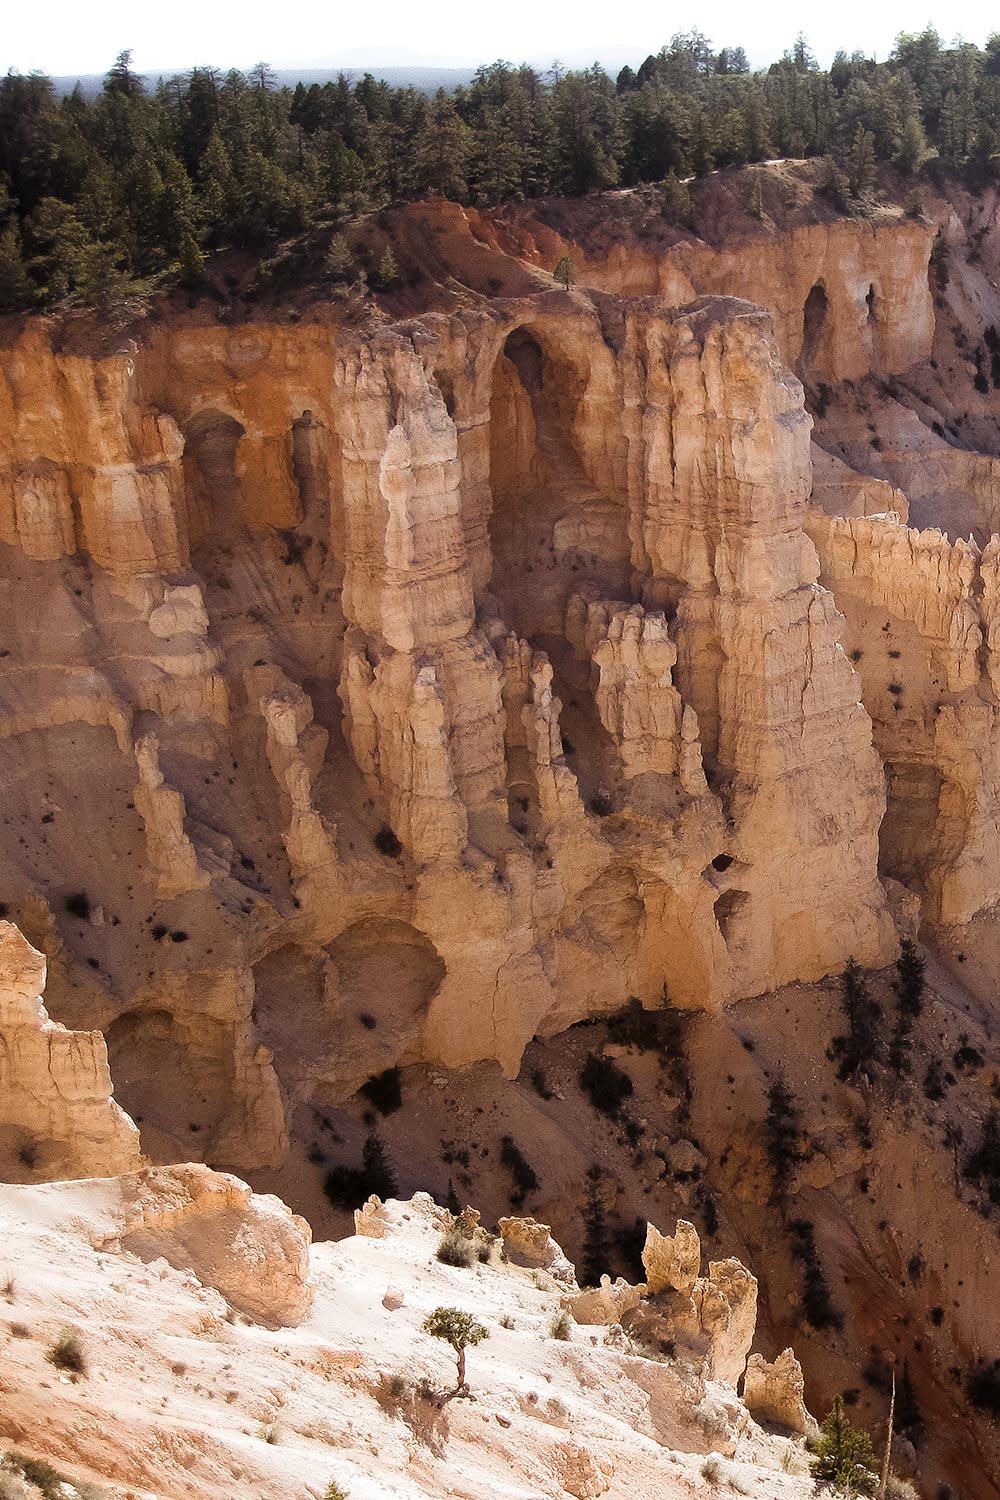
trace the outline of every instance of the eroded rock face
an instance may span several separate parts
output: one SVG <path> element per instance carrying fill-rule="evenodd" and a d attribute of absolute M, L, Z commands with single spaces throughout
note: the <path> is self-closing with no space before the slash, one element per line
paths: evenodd
<path fill-rule="evenodd" d="M 162 1257 L 178 1269 L 192 1271 L 203 1284 L 214 1287 L 238 1310 L 263 1323 L 293 1325 L 301 1321 L 311 1305 L 313 1290 L 309 1280 L 310 1229 L 275 1196 L 255 1194 L 239 1179 L 195 1165 L 150 1169 L 125 1178 L 120 1185 L 121 1221 L 114 1234 L 115 1243 L 147 1261 Z"/>
<path fill-rule="evenodd" d="M 26 1182 L 113 1175 L 134 1170 L 140 1164 L 139 1133 L 131 1120 L 114 1101 L 104 1038 L 99 1032 L 72 1032 L 50 1020 L 41 998 L 45 983 L 45 960 L 10 922 L 0 922 L 0 1178 L 6 1181 Z"/>
<path fill-rule="evenodd" d="M 802 389 L 781 363 L 770 317 L 736 298 L 706 298 L 670 312 L 661 301 L 546 291 L 359 333 L 325 324 L 161 327 L 128 349 L 94 360 L 53 347 L 37 324 L 6 358 L 2 469 L 7 478 L 9 656 L 0 661 L 0 766 L 23 797 L 10 822 L 28 830 L 0 852 L 13 913 L 52 945 L 58 1015 L 106 1031 L 119 1092 L 159 1161 L 197 1154 L 242 1170 L 281 1163 L 293 1113 L 311 1100 L 338 1102 L 387 1066 L 494 1059 L 514 1074 L 528 1039 L 639 999 L 708 1006 L 893 955 L 895 936 L 877 870 L 885 779 L 805 519 L 812 476 Z M 44 844 L 29 807 L 51 764 L 61 768 L 46 797 Z M 77 917 L 61 906 L 74 884 L 86 898 Z"/>
<path fill-rule="evenodd" d="M 679 1219 L 673 1236 L 663 1236 L 653 1224 L 647 1224 L 645 1245 L 642 1254 L 649 1295 L 655 1296 L 672 1289 L 686 1296 L 690 1295 L 700 1271 L 701 1259 L 700 1240 L 694 1225 Z"/>
<path fill-rule="evenodd" d="M 575 1286 L 574 1268 L 552 1236 L 550 1227 L 531 1218 L 506 1217 L 498 1220 L 498 1228 L 502 1238 L 504 1255 L 515 1264 L 547 1270 L 556 1280 Z"/>
<path fill-rule="evenodd" d="M 804 1403 L 804 1381 L 801 1367 L 792 1350 L 788 1347 L 769 1364 L 760 1354 L 751 1354 L 747 1362 L 743 1391 L 744 1401 L 752 1416 L 759 1420 L 777 1424 L 793 1432 L 804 1433 L 814 1424 Z"/>

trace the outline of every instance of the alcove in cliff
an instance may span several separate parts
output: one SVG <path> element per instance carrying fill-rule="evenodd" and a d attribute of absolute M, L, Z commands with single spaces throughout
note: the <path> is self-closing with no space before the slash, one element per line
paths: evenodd
<path fill-rule="evenodd" d="M 827 322 L 829 306 L 829 300 L 823 283 L 819 281 L 810 289 L 803 309 L 803 334 L 800 363 L 804 371 L 810 372 L 816 364 L 821 351 L 821 345 Z"/>
<path fill-rule="evenodd" d="M 584 407 L 590 385 L 590 367 L 564 328 L 533 325 L 516 328 L 509 333 L 494 366 L 490 410 L 490 480 L 492 503 L 489 527 L 492 562 L 491 590 L 501 603 L 505 619 L 523 638 L 563 634 L 567 595 L 589 579 L 600 583 L 618 597 L 625 579 L 628 552 L 624 506 L 597 486 L 588 470 L 586 434 L 596 415 Z"/>
<path fill-rule="evenodd" d="M 183 463 L 190 535 L 194 545 L 215 534 L 231 534 L 243 525 L 245 517 L 243 493 L 237 470 L 237 451 L 245 429 L 233 417 L 212 408 L 195 414 L 184 430 L 185 449 Z"/>

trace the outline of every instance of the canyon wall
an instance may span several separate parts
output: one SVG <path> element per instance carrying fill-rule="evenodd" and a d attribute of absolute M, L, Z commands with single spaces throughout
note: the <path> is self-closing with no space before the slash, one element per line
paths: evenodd
<path fill-rule="evenodd" d="M 118 1091 L 155 1160 L 195 1155 L 244 1170 L 280 1164 L 303 1111 L 351 1095 L 368 1077 L 398 1063 L 495 1061 L 512 1074 L 529 1040 L 639 999 L 703 1008 L 894 955 L 896 939 L 880 872 L 915 889 L 930 923 L 961 925 L 995 900 L 991 686 L 991 562 L 966 547 L 905 529 L 903 491 L 829 458 L 816 504 L 804 391 L 783 360 L 796 360 L 808 379 L 893 371 L 926 354 L 933 321 L 926 278 L 929 226 L 900 218 L 884 225 L 805 226 L 750 250 L 681 245 L 687 283 L 770 298 L 775 317 L 734 296 L 625 298 L 594 288 L 486 298 L 357 331 L 329 317 L 220 326 L 193 314 L 149 322 L 121 347 L 95 355 L 34 319 L 2 357 L 0 760 L 13 794 L 0 839 L 0 899 L 50 961 L 49 999 L 61 1021 L 105 1032 Z M 872 619 L 885 603 L 914 653 L 902 694 L 876 680 Z M 805 306 L 821 281 L 827 304 L 803 351 Z M 530 257 L 509 262 L 531 287 Z"/>

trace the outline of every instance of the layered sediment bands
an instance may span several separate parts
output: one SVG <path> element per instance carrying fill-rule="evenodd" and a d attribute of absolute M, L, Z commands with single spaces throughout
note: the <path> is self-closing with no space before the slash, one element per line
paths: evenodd
<path fill-rule="evenodd" d="M 155 1157 L 197 1154 L 242 1169 L 280 1162 L 299 1106 L 352 1093 L 367 1076 L 397 1062 L 496 1060 L 513 1072 L 529 1039 L 638 997 L 703 1007 L 837 969 L 850 953 L 873 965 L 892 957 L 894 937 L 877 871 L 884 782 L 833 602 L 803 524 L 811 482 L 809 432 L 799 382 L 782 366 L 767 315 L 736 299 L 705 299 L 672 314 L 658 301 L 552 291 L 358 333 L 317 322 L 232 328 L 158 325 L 142 343 L 98 360 L 52 349 L 39 324 L 8 354 L 5 475 L 54 475 L 45 525 L 10 500 L 3 602 L 11 646 L 0 662 L 0 753 L 15 795 L 4 831 L 3 897 L 30 934 L 54 947 L 52 998 L 59 1015 L 108 1032 L 119 1087 Z M 306 1059 L 287 1042 L 285 971 L 302 977 Z M 185 1063 L 182 1100 L 154 1061 L 165 1052 Z"/>

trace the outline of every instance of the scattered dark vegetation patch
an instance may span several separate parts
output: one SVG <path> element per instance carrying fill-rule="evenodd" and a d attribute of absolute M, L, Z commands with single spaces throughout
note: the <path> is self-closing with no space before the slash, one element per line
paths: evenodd
<path fill-rule="evenodd" d="M 624 1102 L 633 1092 L 634 1087 L 631 1078 L 610 1058 L 589 1053 L 579 1076 L 580 1086 L 596 1110 L 612 1120 L 620 1119 Z"/>
<path fill-rule="evenodd" d="M 995 1422 L 1000 1422 L 1000 1360 L 995 1360 L 991 1363 L 981 1362 L 966 1375 L 966 1391 L 969 1399 L 976 1408 L 985 1413 Z"/>
<path fill-rule="evenodd" d="M 501 1146 L 500 1161 L 510 1172 L 514 1181 L 514 1190 L 510 1195 L 510 1204 L 515 1207 L 521 1207 L 529 1193 L 536 1191 L 539 1185 L 537 1175 L 511 1136 L 503 1136 Z"/>
<path fill-rule="evenodd" d="M 789 1226 L 792 1237 L 792 1255 L 802 1263 L 803 1273 L 803 1308 L 806 1319 L 814 1329 L 821 1330 L 830 1328 L 839 1329 L 843 1324 L 842 1315 L 833 1307 L 828 1286 L 815 1242 L 814 1228 L 810 1221 L 801 1219 L 792 1222 Z"/>
<path fill-rule="evenodd" d="M 66 896 L 64 903 L 65 910 L 68 914 L 85 921 L 89 920 L 91 913 L 91 904 L 88 895 L 84 892 L 77 892 Z"/>
<path fill-rule="evenodd" d="M 403 845 L 393 830 L 387 825 L 383 825 L 374 836 L 373 841 L 378 851 L 388 857 L 398 859 L 403 851 Z"/>
<path fill-rule="evenodd" d="M 402 1107 L 403 1100 L 401 1070 L 397 1067 L 392 1067 L 370 1078 L 361 1086 L 359 1093 L 368 1100 L 383 1117 L 390 1115 Z"/>
<path fill-rule="evenodd" d="M 395 1196 L 398 1190 L 396 1177 L 382 1141 L 373 1131 L 367 1136 L 363 1149 L 361 1166 L 339 1165 L 332 1168 L 325 1179 L 324 1188 L 327 1197 L 334 1207 L 343 1210 L 352 1210 L 363 1205 L 371 1195 L 376 1195 L 383 1200 Z"/>

